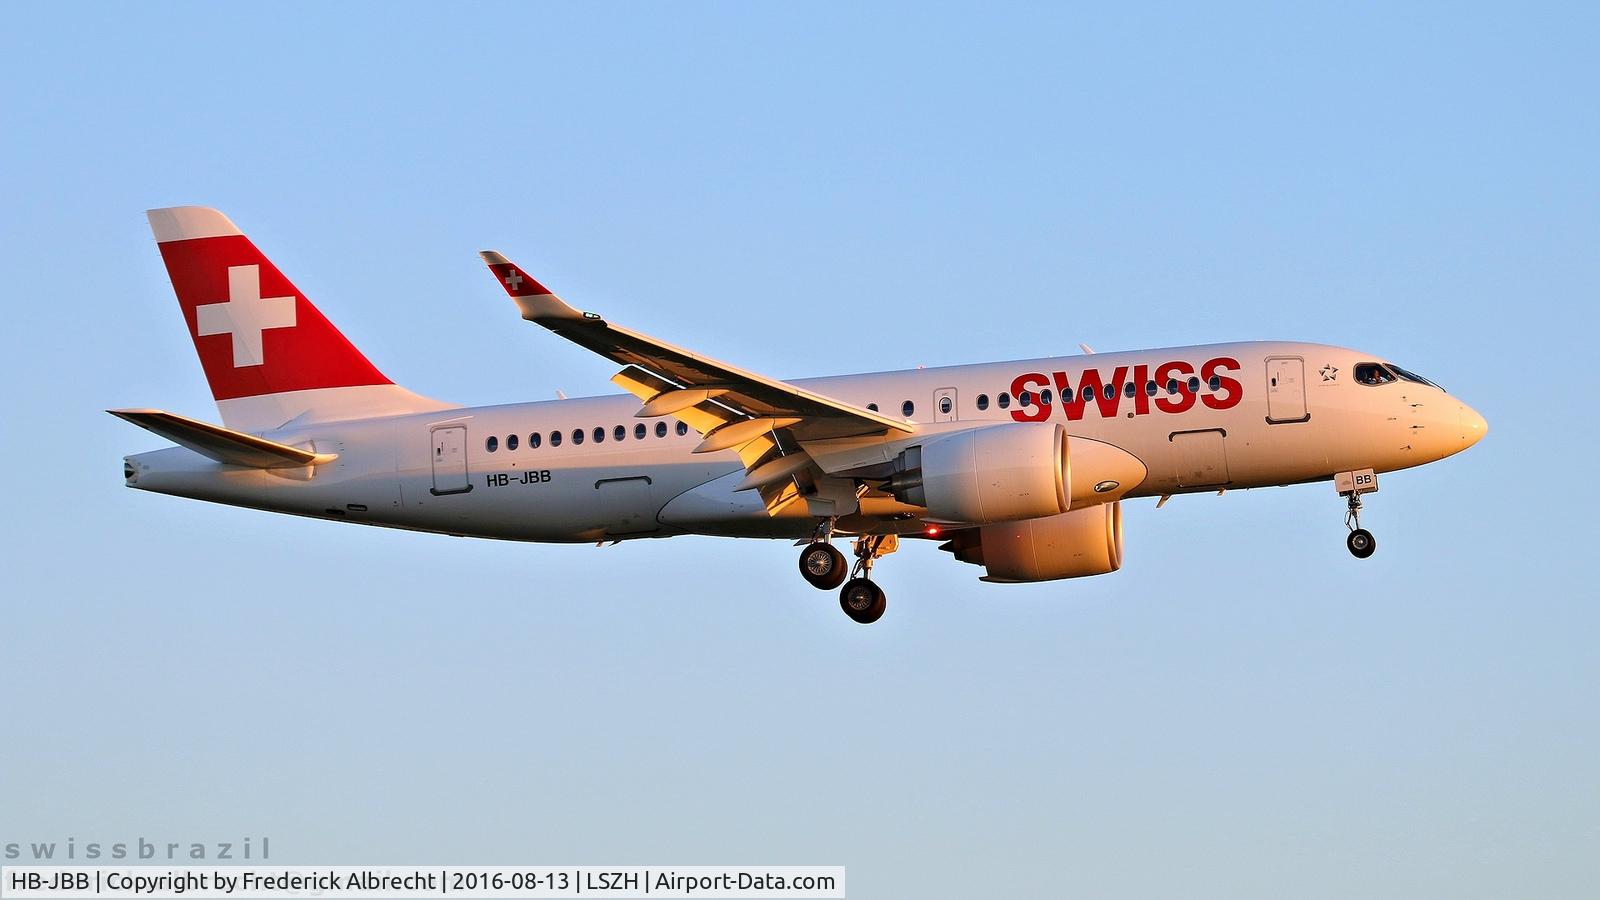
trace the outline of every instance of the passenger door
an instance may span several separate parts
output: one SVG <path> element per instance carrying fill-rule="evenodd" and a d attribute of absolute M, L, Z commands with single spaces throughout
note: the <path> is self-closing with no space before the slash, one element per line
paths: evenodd
<path fill-rule="evenodd" d="M 431 491 L 434 495 L 441 495 L 467 492 L 471 490 L 468 473 L 466 446 L 467 430 L 463 424 L 433 427 L 430 434 L 432 445 L 431 451 L 433 483 Z"/>
<path fill-rule="evenodd" d="M 1307 409 L 1304 380 L 1304 360 L 1298 357 L 1271 357 L 1266 360 L 1267 392 L 1267 412 L 1266 421 L 1271 424 L 1306 422 L 1310 417 Z"/>

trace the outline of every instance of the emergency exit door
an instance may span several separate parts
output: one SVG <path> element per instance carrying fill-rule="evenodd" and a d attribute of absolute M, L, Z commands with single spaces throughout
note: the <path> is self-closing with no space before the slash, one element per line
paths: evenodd
<path fill-rule="evenodd" d="M 462 493 L 472 490 L 468 475 L 466 446 L 467 430 L 464 425 L 439 426 L 431 430 L 431 449 L 433 485 L 430 491 L 435 495 Z"/>
<path fill-rule="evenodd" d="M 1274 424 L 1305 422 L 1310 418 L 1307 407 L 1304 379 L 1304 360 L 1298 357 L 1271 357 L 1266 360 L 1267 392 L 1267 423 Z"/>

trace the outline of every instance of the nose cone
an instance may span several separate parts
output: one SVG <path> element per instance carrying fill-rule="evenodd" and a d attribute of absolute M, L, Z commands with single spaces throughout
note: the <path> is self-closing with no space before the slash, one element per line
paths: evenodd
<path fill-rule="evenodd" d="M 1487 423 L 1481 414 L 1465 404 L 1460 404 L 1458 416 L 1458 423 L 1462 449 L 1474 445 L 1484 437 L 1488 429 Z"/>
<path fill-rule="evenodd" d="M 1479 442 L 1487 432 L 1487 424 L 1483 417 L 1470 407 L 1447 395 L 1442 395 L 1436 399 L 1420 398 L 1409 404 L 1415 415 L 1410 428 L 1410 449 L 1423 461 L 1435 461 L 1457 454 Z"/>

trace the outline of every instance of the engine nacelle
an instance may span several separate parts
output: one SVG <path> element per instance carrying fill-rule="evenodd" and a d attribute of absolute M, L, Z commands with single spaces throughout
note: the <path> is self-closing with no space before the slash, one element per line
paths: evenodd
<path fill-rule="evenodd" d="M 1119 501 L 1087 507 L 1051 517 L 993 524 L 957 533 L 944 547 L 962 561 L 985 566 L 984 581 L 1005 583 L 1032 582 L 1104 574 L 1118 570 L 1122 563 L 1123 536 Z"/>
<path fill-rule="evenodd" d="M 1066 431 L 1060 424 L 1005 423 L 983 426 L 936 437 L 900 453 L 887 488 L 901 502 L 926 508 L 927 521 L 951 524 L 984 524 L 1052 516 L 1065 512 L 1071 505 L 1070 475 Z"/>

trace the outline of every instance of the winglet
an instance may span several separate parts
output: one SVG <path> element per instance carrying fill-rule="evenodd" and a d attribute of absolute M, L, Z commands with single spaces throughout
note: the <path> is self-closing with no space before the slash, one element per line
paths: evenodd
<path fill-rule="evenodd" d="M 517 305 L 524 319 L 542 324 L 562 320 L 599 320 L 599 316 L 583 313 L 564 302 L 515 264 L 495 250 L 480 251 L 480 256 L 508 294 Z"/>

